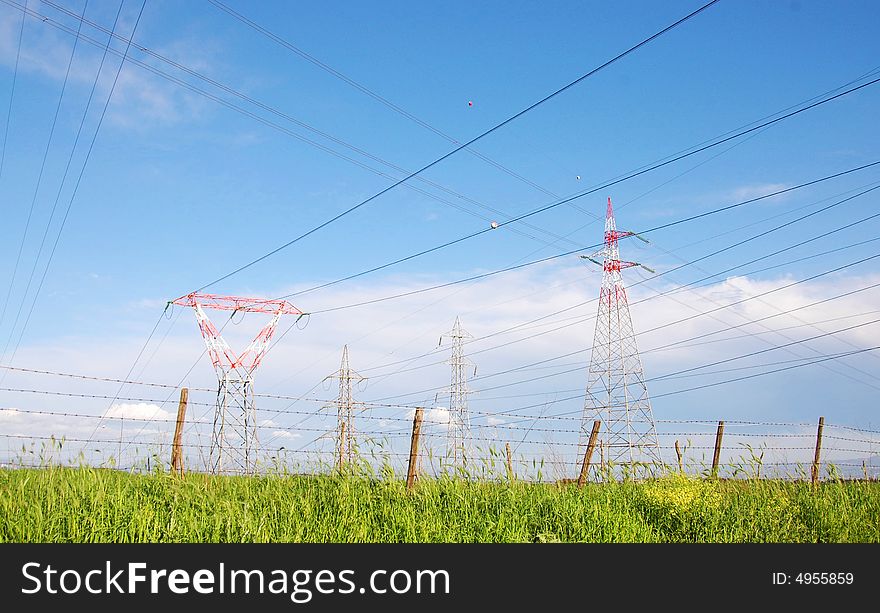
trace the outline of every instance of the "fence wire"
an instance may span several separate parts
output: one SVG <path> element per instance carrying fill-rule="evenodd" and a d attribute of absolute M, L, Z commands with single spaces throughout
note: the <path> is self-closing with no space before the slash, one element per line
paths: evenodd
<path fill-rule="evenodd" d="M 145 395 L 124 396 L 21 387 L 2 388 L 7 401 L 0 408 L 0 467 L 89 466 L 134 471 L 168 470 L 177 418 L 178 387 L 147 384 L 170 391 L 164 399 Z M 337 407 L 328 399 L 265 394 L 256 396 L 257 473 L 324 474 L 342 469 L 405 476 L 409 465 L 414 405 L 354 403 L 352 424 L 353 456 L 339 457 Z M 418 473 L 426 477 L 453 474 L 478 479 L 515 478 L 528 481 L 550 482 L 577 479 L 585 451 L 582 443 L 580 418 L 539 414 L 472 411 L 466 448 L 454 458 L 447 448 L 449 415 L 440 409 L 425 408 L 417 458 Z M 717 419 L 663 419 L 655 421 L 660 463 L 639 468 L 644 472 L 682 471 L 697 475 L 715 474 L 728 478 L 807 478 L 816 452 L 817 422 L 726 420 L 717 463 L 713 468 Z M 820 453 L 820 473 L 823 478 L 877 479 L 880 475 L 880 430 L 825 422 Z M 208 472 L 217 392 L 208 388 L 188 388 L 187 412 L 182 427 L 182 459 L 187 472 Z M 600 441 L 591 458 L 590 479 L 600 479 L 614 467 Z M 123 380 L 81 376 L 85 380 L 117 383 Z M 222 472 L 232 474 L 243 471 L 228 469 Z"/>

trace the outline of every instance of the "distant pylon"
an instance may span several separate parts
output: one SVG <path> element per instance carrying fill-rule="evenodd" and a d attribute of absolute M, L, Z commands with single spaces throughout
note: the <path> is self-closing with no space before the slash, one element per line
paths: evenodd
<path fill-rule="evenodd" d="M 603 249 L 589 256 L 580 256 L 602 266 L 603 274 L 579 442 L 581 455 L 585 449 L 593 421 L 599 419 L 602 423 L 600 438 L 606 462 L 631 466 L 642 463 L 654 464 L 660 462 L 656 429 L 635 336 L 621 270 L 636 266 L 652 270 L 638 263 L 620 260 L 618 239 L 630 236 L 645 240 L 632 232 L 618 231 L 615 225 L 611 198 L 608 197 Z"/>
<path fill-rule="evenodd" d="M 470 392 L 467 385 L 467 374 L 466 370 L 473 366 L 472 362 L 464 357 L 464 340 L 474 337 L 462 329 L 459 318 L 456 318 L 453 329 L 440 337 L 440 345 L 447 338 L 452 340 L 452 354 L 448 363 L 451 365 L 451 380 L 450 387 L 447 393 L 449 398 L 446 458 L 454 466 L 464 466 L 470 449 L 471 437 L 467 396 Z"/>
<path fill-rule="evenodd" d="M 348 346 L 344 345 L 340 369 L 324 379 L 338 379 L 338 392 L 337 399 L 333 404 L 337 409 L 337 434 L 336 457 L 341 470 L 345 464 L 351 464 L 354 459 L 356 445 L 354 444 L 355 432 L 353 416 L 357 404 L 353 398 L 353 384 L 362 382 L 367 379 L 351 369 L 349 362 Z"/>
<path fill-rule="evenodd" d="M 257 463 L 258 441 L 253 385 L 253 373 L 260 364 L 268 349 L 280 318 L 283 314 L 304 315 L 301 311 L 286 301 L 203 294 L 195 292 L 174 300 L 171 304 L 193 307 L 209 355 L 218 377 L 218 388 L 208 465 L 210 472 L 217 474 L 228 472 L 249 474 L 255 471 Z M 253 312 L 271 314 L 272 318 L 260 331 L 243 353 L 239 355 L 232 350 L 203 310 L 212 309 L 235 312 Z"/>

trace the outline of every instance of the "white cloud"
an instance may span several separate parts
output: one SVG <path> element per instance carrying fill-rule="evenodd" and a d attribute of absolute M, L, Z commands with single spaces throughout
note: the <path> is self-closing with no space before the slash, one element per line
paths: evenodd
<path fill-rule="evenodd" d="M 261 440 L 300 438 L 290 449 L 312 449 L 326 439 L 331 450 L 336 415 L 318 408 L 336 396 L 336 381 L 326 390 L 319 383 L 338 368 L 343 344 L 348 344 L 352 368 L 370 378 L 365 389 L 355 389 L 355 400 L 405 406 L 377 406 L 355 416 L 357 433 L 379 440 L 388 433 L 395 452 L 404 453 L 411 429 L 413 405 L 426 407 L 426 446 L 439 449 L 444 445 L 449 408 L 435 405 L 435 394 L 449 385 L 449 347 L 437 347 L 438 336 L 451 328 L 456 314 L 475 339 L 464 346 L 466 355 L 480 367 L 471 389 L 507 384 L 567 370 L 572 372 L 470 396 L 471 423 L 475 436 L 513 441 L 527 440 L 518 453 L 545 454 L 566 435 L 554 430 L 577 427 L 577 422 L 549 422 L 527 431 L 535 416 L 580 411 L 593 331 L 598 277 L 569 264 L 539 266 L 436 292 L 345 311 L 314 315 L 304 331 L 293 327 L 271 351 L 254 377 Z M 736 276 L 702 287 L 688 287 L 659 298 L 656 294 L 680 287 L 665 277 L 639 286 L 631 275 L 629 294 L 646 376 L 654 377 L 759 350 L 773 349 L 750 360 L 734 360 L 714 369 L 758 365 L 758 369 L 701 377 L 659 380 L 649 384 L 656 419 L 746 419 L 811 422 L 821 413 L 829 423 L 871 427 L 872 416 L 866 398 L 876 391 L 848 377 L 870 384 L 870 375 L 880 375 L 880 360 L 870 354 L 713 388 L 711 395 L 686 394 L 664 397 L 659 394 L 704 383 L 770 369 L 759 365 L 876 345 L 878 326 L 867 326 L 784 349 L 773 347 L 878 318 L 880 314 L 851 317 L 856 314 L 880 309 L 880 290 L 861 292 L 757 323 L 752 322 L 880 281 L 880 274 L 861 274 L 855 270 L 801 284 L 676 324 L 681 319 L 782 287 L 793 280 L 786 275 L 764 278 Z M 173 317 L 157 330 L 155 340 L 170 332 L 145 370 L 143 358 L 133 376 L 144 381 L 175 383 L 194 365 L 184 384 L 191 388 L 187 424 L 194 424 L 191 444 L 209 445 L 217 382 L 192 312 L 185 310 L 172 328 Z M 20 348 L 16 365 L 122 378 L 142 346 L 144 335 L 128 339 L 68 337 Z M 432 285 L 444 279 L 419 274 L 336 288 L 297 297 L 296 304 L 305 310 L 317 310 Z M 160 404 L 175 391 L 127 386 L 109 414 L 173 420 L 173 406 Z M 113 394 L 120 386 L 9 373 L 7 384 Z M 240 324 L 227 326 L 223 333 L 233 350 L 243 350 L 267 319 L 248 314 Z M 72 410 L 103 413 L 109 401 L 72 398 L 64 404 Z M 41 397 L 18 395 L 7 399 L 7 406 L 42 408 L 55 403 Z M 488 375 L 580 350 L 578 354 L 531 369 L 479 380 Z M 508 328 L 572 305 L 580 306 L 509 332 Z M 286 294 L 301 288 L 289 287 L 259 292 L 243 287 L 239 293 Z M 529 405 L 519 416 L 485 414 L 508 411 Z M 173 421 L 155 425 L 166 436 L 173 432 Z M 294 320 L 283 318 L 276 340 Z M 128 401 L 127 397 L 156 399 L 152 402 Z M 56 435 L 74 432 L 70 429 L 52 428 Z M 562 446 L 554 454 L 574 452 L 571 447 Z M 291 399 L 265 397 L 259 394 L 289 395 Z M 38 431 L 49 432 L 46 422 L 38 422 Z M 653 349 L 687 340 L 661 352 Z M 222 313 L 214 319 L 220 326 L 225 319 Z M 151 355 L 158 341 L 153 342 L 145 355 Z M 768 439 L 772 446 L 786 439 Z M 715 334 L 732 325 L 740 328 Z"/>
<path fill-rule="evenodd" d="M 434 407 L 427 410 L 424 418 L 426 422 L 445 425 L 448 425 L 450 421 L 450 412 L 447 408 L 439 407 Z"/>
<path fill-rule="evenodd" d="M 200 97 L 157 75 L 127 61 L 119 73 L 107 117 L 113 124 L 130 129 L 143 130 L 154 124 L 173 124 L 200 117 L 208 103 Z M 33 74 L 59 82 L 64 81 L 74 41 L 73 36 L 55 28 L 48 22 L 28 17 L 20 53 L 18 55 L 18 34 L 22 15 L 17 9 L 0 13 L 0 63 L 11 68 L 19 55 L 18 69 L 25 74 Z M 77 44 L 76 53 L 68 78 L 68 87 L 72 90 L 78 87 L 84 92 L 91 88 L 100 65 L 103 50 L 81 39 Z M 180 62 L 202 72 L 206 71 L 209 63 L 205 55 L 212 45 L 206 41 L 194 42 L 179 39 L 155 50 L 166 57 L 181 58 Z M 109 52 L 104 62 L 95 95 L 100 104 L 105 100 L 113 84 L 121 57 Z M 168 72 L 174 69 L 158 60 L 149 59 L 132 45 L 129 56 Z M 128 36 L 134 23 L 124 15 L 117 29 L 124 37 Z M 96 38 L 106 43 L 106 35 L 102 34 Z M 38 7 L 30 7 L 41 14 L 45 12 Z M 115 44 L 113 49 L 122 50 L 122 44 Z"/>
<path fill-rule="evenodd" d="M 740 186 L 730 191 L 733 200 L 738 201 L 743 201 L 777 192 L 792 186 L 784 183 L 760 183 Z M 767 199 L 768 200 L 779 201 L 786 196 L 781 194 Z"/>
<path fill-rule="evenodd" d="M 148 420 L 166 420 L 175 417 L 169 412 L 161 409 L 158 405 L 149 403 L 118 403 L 111 406 L 106 412 L 104 416 L 111 418 L 118 418 Z"/>
<path fill-rule="evenodd" d="M 329 398 L 335 395 L 335 384 L 325 391 L 315 385 L 338 368 L 342 345 L 348 343 L 352 367 L 370 378 L 365 390 L 358 390 L 357 399 L 369 400 L 417 390 L 428 390 L 408 397 L 406 401 L 430 407 L 437 388 L 449 385 L 448 347 L 437 347 L 438 336 L 450 329 L 455 315 L 460 313 L 463 326 L 477 338 L 465 345 L 467 354 L 479 367 L 479 376 L 590 347 L 594 324 L 596 279 L 573 267 L 537 267 L 532 271 L 498 276 L 479 283 L 363 308 L 313 316 L 306 330 L 291 329 L 266 357 L 255 377 L 256 393 L 277 393 L 298 396 L 315 387 L 308 395 Z M 659 298 L 644 285 L 631 287 L 629 292 L 639 347 L 643 352 L 661 345 L 708 334 L 729 326 L 749 324 L 746 328 L 718 335 L 724 337 L 745 332 L 762 332 L 755 338 L 645 354 L 645 366 L 650 376 L 715 358 L 784 342 L 783 337 L 802 338 L 821 333 L 808 325 L 775 335 L 771 330 L 845 316 L 878 308 L 880 292 L 872 290 L 753 324 L 749 322 L 878 281 L 878 275 L 847 275 L 802 284 L 674 325 L 666 325 L 697 313 L 709 311 L 791 283 L 787 276 L 760 280 L 736 276 L 705 287 L 691 287 Z M 120 364 L 130 365 L 143 340 L 137 337 L 128 344 L 113 340 L 70 338 L 49 346 L 22 347 L 17 361 L 23 365 L 56 364 L 59 370 L 70 370 L 69 364 L 91 363 L 91 374 L 121 376 Z M 205 349 L 194 318 L 185 311 L 141 378 L 171 383 L 196 364 L 186 384 L 214 388 L 217 384 L 208 358 L 195 362 Z M 314 310 L 414 289 L 437 281 L 428 277 L 407 282 L 395 279 L 367 286 L 342 288 L 297 298 L 298 307 Z M 266 321 L 255 314 L 223 332 L 233 350 L 241 351 Z M 867 327 L 838 335 L 816 345 L 842 352 L 848 342 L 859 344 L 870 340 L 873 330 Z M 498 333 L 543 314 L 580 304 L 587 303 L 548 319 L 508 332 Z M 816 324 L 821 330 L 834 330 L 866 319 Z M 672 291 L 676 284 L 651 282 L 655 291 Z M 493 380 L 499 382 L 533 375 L 519 372 Z M 559 380 L 547 379 L 540 389 L 553 390 Z M 437 406 L 431 419 L 442 419 L 444 408 Z M 589 354 L 579 354 L 566 360 L 583 360 L 585 366 Z M 276 341 L 293 319 L 282 321 Z M 572 376 L 580 386 L 583 372 Z M 468 306 L 459 310 L 449 310 L 455 304 Z M 289 293 L 294 287 L 268 293 Z M 427 353 L 425 358 L 404 361 Z M 491 348 L 519 340 L 496 350 Z M 404 360 L 401 364 L 375 367 Z"/>
<path fill-rule="evenodd" d="M 286 430 L 274 430 L 271 435 L 273 438 L 294 439 L 302 438 L 302 434 L 297 432 L 293 432 Z"/>
<path fill-rule="evenodd" d="M 450 412 L 448 408 L 439 406 L 424 408 L 423 417 L 423 424 L 427 425 L 438 426 L 442 429 L 448 428 L 451 418 Z M 407 409 L 404 414 L 405 428 L 409 429 L 413 417 L 415 413 L 415 409 Z M 381 424 L 384 427 L 401 427 L 402 422 L 382 421 Z"/>

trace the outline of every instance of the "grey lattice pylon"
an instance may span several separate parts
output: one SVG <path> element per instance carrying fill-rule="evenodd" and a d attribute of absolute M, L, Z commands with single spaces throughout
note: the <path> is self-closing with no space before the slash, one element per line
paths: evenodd
<path fill-rule="evenodd" d="M 452 353 L 449 362 L 451 369 L 451 380 L 449 389 L 447 393 L 449 402 L 448 413 L 446 459 L 453 467 L 464 468 L 469 455 L 471 442 L 470 421 L 468 406 L 468 395 L 470 391 L 467 384 L 467 375 L 473 363 L 464 356 L 464 340 L 473 337 L 463 329 L 457 316 L 452 330 L 441 336 L 440 345 L 446 339 L 451 339 Z"/>
<path fill-rule="evenodd" d="M 356 454 L 354 412 L 358 404 L 353 399 L 353 385 L 367 380 L 365 378 L 350 368 L 348 346 L 344 345 L 340 369 L 324 379 L 338 379 L 338 392 L 337 399 L 333 404 L 337 409 L 337 430 L 336 457 L 341 469 L 343 464 L 351 464 L 355 458 Z"/>
<path fill-rule="evenodd" d="M 655 423 L 636 340 L 621 270 L 641 264 L 620 260 L 618 239 L 635 234 L 616 230 L 611 199 L 608 198 L 603 249 L 591 256 L 581 256 L 603 266 L 603 274 L 579 440 L 579 451 L 584 451 L 594 420 L 601 421 L 600 439 L 606 462 L 633 467 L 640 464 L 659 465 L 660 459 Z"/>

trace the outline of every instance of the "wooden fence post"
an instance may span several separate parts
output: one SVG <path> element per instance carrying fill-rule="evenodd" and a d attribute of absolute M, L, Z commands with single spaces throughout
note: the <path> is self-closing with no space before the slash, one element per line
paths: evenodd
<path fill-rule="evenodd" d="M 342 472 L 345 464 L 346 440 L 346 421 L 339 421 L 338 460 L 338 471 Z"/>
<path fill-rule="evenodd" d="M 508 478 L 511 479 L 513 478 L 513 469 L 511 447 L 510 449 L 509 441 L 506 444 L 506 463 L 508 474 Z"/>
<path fill-rule="evenodd" d="M 712 477 L 715 478 L 717 477 L 722 441 L 724 429 L 724 421 L 722 420 L 718 423 L 716 435 L 712 466 Z"/>
<path fill-rule="evenodd" d="M 674 445 L 675 450 L 677 457 L 678 468 L 680 473 L 683 473 L 683 459 L 681 450 L 679 444 L 679 442 L 676 438 Z"/>
<path fill-rule="evenodd" d="M 184 468 L 182 454 L 182 434 L 188 399 L 188 388 L 181 388 L 179 402 L 175 431 L 173 441 L 171 461 L 172 472 L 176 472 L 182 477 L 184 473 Z"/>
<path fill-rule="evenodd" d="M 584 456 L 580 474 L 577 482 L 578 488 L 583 488 L 586 483 L 591 459 L 596 443 L 597 436 L 600 428 L 601 423 L 599 420 L 595 420 L 593 424 L 588 444 Z"/>
<path fill-rule="evenodd" d="M 820 471 L 820 461 L 821 445 L 824 426 L 824 417 L 820 415 L 819 419 L 817 433 L 814 459 L 811 472 L 812 484 L 815 485 L 818 483 Z"/>
<path fill-rule="evenodd" d="M 416 477 L 418 454 L 418 448 L 421 426 L 423 415 L 423 408 L 420 407 L 416 409 L 414 417 L 409 460 L 406 485 L 407 491 L 413 488 Z"/>

